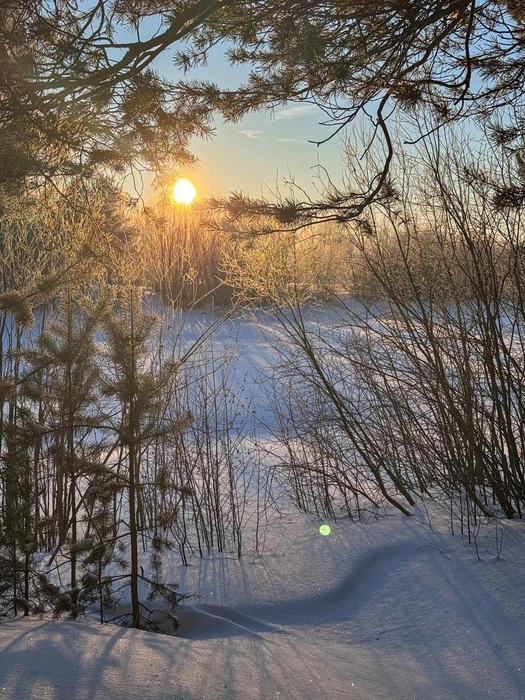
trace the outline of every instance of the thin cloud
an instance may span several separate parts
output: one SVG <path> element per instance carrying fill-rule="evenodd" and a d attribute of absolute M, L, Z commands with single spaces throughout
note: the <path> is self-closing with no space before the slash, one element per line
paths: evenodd
<path fill-rule="evenodd" d="M 298 139 L 290 138 L 277 138 L 273 140 L 276 142 L 285 142 L 299 143 L 303 144 L 307 142 L 306 141 Z"/>
<path fill-rule="evenodd" d="M 263 132 L 260 130 L 246 129 L 248 130 L 241 130 L 239 133 L 247 137 L 248 138 L 254 139 L 258 139 L 260 134 Z"/>
<path fill-rule="evenodd" d="M 274 117 L 273 121 L 294 119 L 299 118 L 312 113 L 316 111 L 317 107 L 313 105 L 297 105 L 291 107 L 285 108 L 277 112 Z"/>

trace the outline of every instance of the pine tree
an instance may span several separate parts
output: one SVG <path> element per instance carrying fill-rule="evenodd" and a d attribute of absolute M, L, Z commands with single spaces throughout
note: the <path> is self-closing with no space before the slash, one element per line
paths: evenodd
<path fill-rule="evenodd" d="M 117 402 L 116 415 L 118 419 L 114 424 L 119 447 L 122 451 L 126 465 L 125 478 L 128 513 L 128 532 L 130 555 L 130 571 L 129 575 L 132 609 L 132 626 L 138 628 L 144 624 L 140 600 L 139 583 L 141 579 L 148 583 L 139 566 L 139 540 L 145 541 L 145 532 L 148 526 L 144 505 L 143 457 L 151 443 L 160 436 L 180 431 L 186 420 L 186 416 L 171 416 L 166 407 L 169 402 L 177 367 L 169 363 L 157 371 L 151 359 L 154 333 L 158 323 L 158 317 L 143 311 L 140 289 L 131 284 L 122 293 L 117 305 L 106 317 L 107 357 L 103 393 L 111 400 Z"/>
<path fill-rule="evenodd" d="M 40 422 L 27 417 L 26 425 L 37 441 L 43 433 L 48 435 L 48 458 L 52 462 L 56 486 L 52 515 L 57 521 L 58 548 L 69 543 L 71 610 L 75 614 L 78 589 L 77 570 L 77 544 L 82 535 L 79 531 L 81 514 L 83 510 L 83 494 L 89 486 L 89 477 L 83 468 L 87 454 L 97 446 L 94 432 L 98 422 L 96 396 L 98 380 L 97 353 L 94 335 L 105 305 L 74 301 L 72 289 L 67 289 L 60 300 L 57 320 L 40 335 L 35 349 L 26 351 L 24 357 L 27 366 L 26 379 L 22 378 L 23 393 L 30 401 L 39 406 Z"/>

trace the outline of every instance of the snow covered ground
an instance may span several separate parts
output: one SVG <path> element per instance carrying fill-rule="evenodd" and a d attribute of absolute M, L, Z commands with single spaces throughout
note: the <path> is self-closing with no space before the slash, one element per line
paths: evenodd
<path fill-rule="evenodd" d="M 389 698 L 393 700 L 482 699 L 516 700 L 525 698 L 525 523 L 483 524 L 476 546 L 448 533 L 444 515 L 436 504 L 427 511 L 417 511 L 413 517 L 392 516 L 368 523 L 339 522 L 327 537 L 318 533 L 319 522 L 295 513 L 274 522 L 266 535 L 264 552 L 237 559 L 233 553 L 193 560 L 189 566 L 176 568 L 182 589 L 198 594 L 179 608 L 180 628 L 176 637 L 85 622 L 28 619 L 0 624 L 0 699 L 52 698 L 56 700 L 110 698 L 117 700 L 145 698 L 181 700 L 284 699 L 296 700 Z"/>
<path fill-rule="evenodd" d="M 202 559 L 194 557 L 186 568 L 173 559 L 166 568 L 166 580 L 179 581 L 181 591 L 196 594 L 176 610 L 181 624 L 175 636 L 133 630 L 89 621 L 75 622 L 33 618 L 0 622 L 0 700 L 47 698 L 55 700 L 164 700 L 321 700 L 386 698 L 392 700 L 524 700 L 525 692 L 525 522 L 482 523 L 475 543 L 450 533 L 446 505 L 431 501 L 409 517 L 384 513 L 368 522 L 330 522 L 331 533 L 324 537 L 319 531 L 320 521 L 288 508 L 270 521 L 260 536 L 260 551 L 250 550 L 249 541 L 241 560 L 232 551 Z M 225 323 L 213 341 L 217 359 L 229 342 L 237 359 L 234 379 L 255 397 L 265 376 L 271 376 L 271 350 L 245 318 Z M 260 415 L 266 411 L 263 404 L 254 406 Z M 196 338 L 202 330 L 196 322 Z"/>

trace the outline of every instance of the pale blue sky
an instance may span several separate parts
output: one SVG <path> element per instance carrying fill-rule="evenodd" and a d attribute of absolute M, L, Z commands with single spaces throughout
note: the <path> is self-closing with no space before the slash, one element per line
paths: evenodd
<path fill-rule="evenodd" d="M 216 121 L 216 136 L 210 141 L 194 140 L 193 145 L 194 151 L 201 159 L 200 165 L 195 174 L 202 181 L 201 186 L 209 193 L 241 190 L 253 196 L 267 195 L 288 180 L 293 179 L 315 197 L 315 189 L 319 184 L 317 164 L 324 165 L 338 180 L 342 165 L 341 154 L 342 150 L 340 138 L 336 137 L 330 142 L 318 147 L 308 141 L 325 138 L 329 133 L 328 128 L 318 125 L 323 116 L 318 108 L 308 105 L 289 105 L 269 113 L 250 114 L 239 124 L 225 124 L 221 121 Z"/>
<path fill-rule="evenodd" d="M 195 170 L 184 170 L 181 174 L 194 181 L 200 195 L 224 194 L 233 191 L 242 191 L 254 197 L 262 195 L 271 196 L 278 185 L 285 192 L 284 182 L 292 178 L 315 198 L 320 185 L 318 174 L 318 163 L 328 169 L 335 180 L 339 183 L 342 170 L 342 144 L 339 136 L 318 147 L 309 141 L 323 140 L 331 133 L 330 129 L 321 125 L 325 114 L 315 106 L 306 104 L 292 104 L 267 112 L 249 114 L 241 123 L 227 125 L 220 116 L 216 117 L 214 124 L 216 132 L 211 140 L 195 139 L 192 144 L 193 152 L 200 158 L 200 163 Z M 220 47 L 216 47 L 210 57 L 209 65 L 187 74 L 186 79 L 198 77 L 215 82 L 222 87 L 234 87 L 240 84 L 246 72 L 243 68 L 229 66 Z M 172 61 L 172 51 L 166 51 L 156 62 L 155 67 L 159 72 L 174 80 L 178 77 Z"/>

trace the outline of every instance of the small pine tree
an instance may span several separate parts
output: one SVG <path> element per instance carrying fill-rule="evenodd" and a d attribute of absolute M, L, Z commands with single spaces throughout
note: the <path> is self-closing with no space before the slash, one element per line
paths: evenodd
<path fill-rule="evenodd" d="M 115 425 L 119 446 L 125 456 L 127 469 L 125 476 L 127 503 L 129 513 L 128 532 L 130 551 L 130 571 L 129 575 L 132 607 L 132 626 L 138 628 L 144 625 L 139 596 L 139 579 L 143 577 L 139 569 L 139 537 L 143 535 L 148 526 L 143 500 L 142 459 L 149 445 L 161 435 L 180 431 L 187 416 L 172 418 L 166 407 L 171 401 L 175 368 L 172 364 L 158 371 L 152 360 L 152 345 L 158 321 L 156 316 L 144 312 L 140 290 L 131 284 L 124 292 L 112 313 L 106 316 L 107 362 L 104 393 L 110 400 L 118 403 L 118 421 Z"/>

